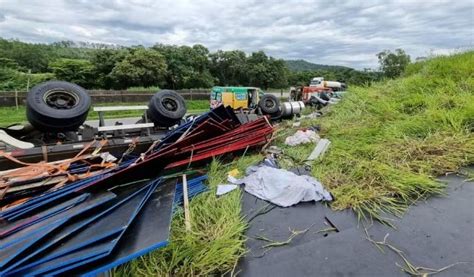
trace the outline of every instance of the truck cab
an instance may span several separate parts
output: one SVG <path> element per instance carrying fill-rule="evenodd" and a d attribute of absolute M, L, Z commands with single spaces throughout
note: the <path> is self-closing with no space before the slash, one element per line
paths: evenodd
<path fill-rule="evenodd" d="M 212 88 L 210 95 L 210 109 L 213 109 L 221 105 L 229 106 L 237 112 L 262 114 L 265 115 L 269 115 L 273 118 L 279 117 L 281 112 L 280 107 L 280 101 L 274 94 L 265 94 L 259 87 L 225 87 L 217 86 Z"/>
<path fill-rule="evenodd" d="M 313 87 L 328 88 L 332 89 L 334 91 L 342 91 L 346 90 L 347 86 L 345 83 L 337 81 L 326 81 L 325 82 L 324 77 L 316 77 L 311 79 L 309 88 L 310 87 Z"/>
<path fill-rule="evenodd" d="M 317 77 L 313 78 L 310 82 L 310 87 L 321 87 L 324 81 L 324 77 Z"/>
<path fill-rule="evenodd" d="M 210 96 L 210 108 L 213 109 L 220 105 L 230 106 L 234 109 L 252 109 L 256 108 L 260 100 L 264 96 L 264 92 L 260 88 L 254 87 L 225 87 L 217 86 L 212 88 Z"/>

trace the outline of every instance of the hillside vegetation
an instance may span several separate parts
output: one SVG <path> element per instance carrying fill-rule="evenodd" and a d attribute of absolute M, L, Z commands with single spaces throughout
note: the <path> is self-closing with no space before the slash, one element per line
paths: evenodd
<path fill-rule="evenodd" d="M 401 216 L 410 204 L 430 195 L 443 193 L 444 185 L 434 179 L 441 174 L 458 171 L 461 166 L 474 163 L 474 73 L 472 67 L 474 52 L 454 56 L 435 58 L 426 62 L 413 64 L 407 69 L 405 77 L 376 84 L 370 87 L 353 87 L 340 103 L 332 108 L 324 117 L 313 120 L 303 120 L 302 126 L 322 125 L 322 136 L 330 139 L 332 143 L 328 153 L 321 160 L 314 163 L 313 173 L 336 196 L 331 206 L 334 210 L 352 209 L 360 216 L 390 222 L 383 217 L 384 212 Z M 215 160 L 209 168 L 209 191 L 191 200 L 192 232 L 184 232 L 184 217 L 181 210 L 174 216 L 169 246 L 133 261 L 117 270 L 118 276 L 215 276 L 231 272 L 241 256 L 245 254 L 245 238 L 246 220 L 241 215 L 241 190 L 236 190 L 218 199 L 215 195 L 216 185 L 226 181 L 226 175 L 229 170 L 237 168 L 243 173 L 248 165 L 259 161 L 264 157 L 254 153 L 224 166 Z M 275 143 L 296 161 L 304 162 L 314 146 L 310 144 L 294 147 L 283 146 L 285 136 L 296 132 L 290 120 L 281 124 Z"/>
<path fill-rule="evenodd" d="M 379 75 L 344 67 L 320 65 L 316 67 L 309 63 L 302 61 L 295 62 L 306 66 L 302 72 L 294 72 L 290 70 L 284 60 L 272 57 L 261 51 L 250 53 L 237 50 L 211 52 L 203 45 L 184 46 L 156 44 L 150 47 L 138 46 L 125 47 L 121 46 L 66 41 L 49 44 L 34 44 L 0 38 L 0 90 L 22 90 L 47 80 L 57 79 L 75 83 L 87 89 L 126 89 L 132 87 L 158 87 L 172 89 L 195 88 L 209 88 L 214 85 L 247 86 L 255 86 L 263 88 L 285 88 L 289 86 L 304 83 L 308 84 L 312 77 L 321 76 L 327 79 L 343 79 L 353 84 L 366 84 Z"/>
<path fill-rule="evenodd" d="M 319 64 L 312 63 L 305 60 L 300 59 L 298 60 L 285 60 L 285 62 L 287 66 L 290 71 L 306 71 L 327 70 L 331 70 L 333 71 L 342 70 L 353 69 L 348 67 L 342 66 L 329 65 Z"/>

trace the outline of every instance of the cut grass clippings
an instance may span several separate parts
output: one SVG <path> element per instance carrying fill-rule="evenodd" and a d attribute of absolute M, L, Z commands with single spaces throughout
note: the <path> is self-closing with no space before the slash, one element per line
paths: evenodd
<path fill-rule="evenodd" d="M 387 213 L 401 216 L 409 206 L 418 200 L 433 194 L 443 194 L 444 184 L 437 182 L 435 178 L 441 174 L 458 171 L 460 167 L 474 162 L 474 141 L 472 133 L 474 129 L 474 51 L 448 57 L 440 57 L 412 65 L 408 68 L 409 76 L 376 84 L 370 87 L 352 87 L 342 101 L 321 118 L 302 121 L 301 126 L 322 125 L 321 136 L 332 141 L 331 147 L 321 160 L 315 161 L 312 172 L 336 197 L 330 206 L 336 210 L 351 208 L 362 218 L 385 220 L 382 214 Z M 122 276 L 198 276 L 221 275 L 233 271 L 239 258 L 246 253 L 244 232 L 247 226 L 246 219 L 241 216 L 241 193 L 238 189 L 222 197 L 215 197 L 216 184 L 226 182 L 227 172 L 237 167 L 243 173 L 246 167 L 261 160 L 262 156 L 256 154 L 237 160 L 235 164 L 224 166 L 215 161 L 210 165 L 210 191 L 198 196 L 191 201 L 192 233 L 186 233 L 184 229 L 184 217 L 181 211 L 175 215 L 172 224 L 170 243 L 167 247 L 130 262 L 116 270 L 116 274 Z M 291 122 L 287 122 L 278 130 L 274 144 L 283 148 L 286 157 L 283 166 L 287 167 L 302 164 L 315 145 L 305 145 L 294 147 L 283 147 L 284 138 L 294 133 L 297 128 L 291 127 Z"/>
<path fill-rule="evenodd" d="M 451 268 L 459 264 L 467 263 L 469 262 L 456 262 L 438 269 L 431 268 L 420 266 L 416 266 L 411 263 L 404 252 L 388 242 L 387 239 L 390 233 L 387 233 L 382 241 L 376 241 L 372 239 L 367 230 L 367 228 L 365 228 L 366 239 L 370 242 L 374 244 L 382 253 L 384 253 L 383 246 L 389 249 L 399 256 L 403 262 L 403 265 L 396 262 L 396 266 L 400 268 L 404 272 L 411 276 L 415 276 L 426 277 L 442 272 Z"/>

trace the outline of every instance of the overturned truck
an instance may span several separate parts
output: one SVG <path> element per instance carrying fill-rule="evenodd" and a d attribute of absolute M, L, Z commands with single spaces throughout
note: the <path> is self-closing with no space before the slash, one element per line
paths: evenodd
<path fill-rule="evenodd" d="M 151 146 L 153 142 L 160 139 L 171 129 L 180 124 L 187 111 L 184 99 L 176 91 L 162 90 L 154 94 L 149 102 L 148 106 L 122 106 L 96 107 L 92 109 L 99 114 L 98 124 L 88 125 L 86 121 L 91 107 L 91 98 L 85 89 L 75 84 L 62 81 L 49 81 L 33 87 L 28 93 L 26 101 L 26 114 L 29 124 L 15 124 L 0 129 L 0 150 L 3 154 L 0 158 L 0 171 L 9 169 L 18 165 L 20 157 L 22 163 L 32 163 L 42 161 L 55 161 L 71 157 L 87 147 L 89 152 L 99 147 L 116 156 L 128 151 L 142 152 Z M 104 113 L 120 110 L 144 110 L 143 115 L 141 119 L 131 123 L 117 122 L 113 125 L 107 127 Z M 106 144 L 100 142 L 106 140 Z"/>
<path fill-rule="evenodd" d="M 147 106 L 116 106 L 92 107 L 93 111 L 98 113 L 99 118 L 97 122 L 85 122 L 91 109 L 91 98 L 85 89 L 75 84 L 62 81 L 49 81 L 33 87 L 28 93 L 26 101 L 26 114 L 29 124 L 15 124 L 0 129 L 0 171 L 16 167 L 22 163 L 51 162 L 69 158 L 81 152 L 86 148 L 86 153 L 91 153 L 99 149 L 106 151 L 118 158 L 125 153 L 143 153 L 154 143 L 161 140 L 165 135 L 193 117 L 186 118 L 187 108 L 184 100 L 177 92 L 170 90 L 161 90 L 152 96 Z M 261 89 L 254 87 L 214 87 L 211 91 L 210 109 L 212 110 L 220 106 L 228 107 L 232 109 L 242 124 L 262 116 L 267 116 L 272 120 L 279 120 L 285 118 L 290 118 L 301 113 L 304 107 L 304 103 L 300 101 L 280 103 L 279 99 L 271 94 L 265 94 Z M 140 119 L 132 121 L 128 118 L 114 121 L 113 125 L 106 125 L 105 113 L 123 110 L 144 110 Z"/>
<path fill-rule="evenodd" d="M 264 115 L 268 115 L 273 120 L 286 119 L 291 118 L 296 115 L 300 115 L 305 106 L 302 101 L 281 102 L 275 95 L 264 93 L 259 87 L 243 87 L 229 86 L 225 87 L 217 86 L 212 88 L 210 96 L 210 108 L 213 109 L 221 105 L 228 106 L 232 108 L 236 112 L 237 116 L 245 118 L 249 116 Z"/>
<path fill-rule="evenodd" d="M 323 77 L 315 77 L 310 82 L 309 86 L 302 85 L 302 86 L 291 87 L 290 90 L 289 96 L 290 101 L 302 101 L 304 104 L 315 107 L 319 109 L 325 106 L 331 102 L 331 99 L 335 99 L 339 98 L 346 92 L 347 88 L 347 84 L 343 82 L 335 81 L 325 81 Z"/>

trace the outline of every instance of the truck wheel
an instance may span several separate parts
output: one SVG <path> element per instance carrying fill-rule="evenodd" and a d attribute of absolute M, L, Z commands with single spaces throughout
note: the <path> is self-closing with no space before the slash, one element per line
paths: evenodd
<path fill-rule="evenodd" d="M 91 98 L 84 88 L 68 82 L 60 81 L 49 81 L 40 84 L 32 88 L 28 93 L 26 101 L 26 114 L 29 122 L 37 129 L 44 132 L 54 132 L 75 131 L 83 124 L 87 117 L 89 109 L 91 105 Z"/>
<path fill-rule="evenodd" d="M 269 94 L 265 94 L 260 100 L 258 104 L 264 114 L 274 114 L 278 112 L 280 107 L 280 103 L 277 97 L 273 95 Z"/>
<path fill-rule="evenodd" d="M 156 125 L 164 127 L 170 127 L 178 123 L 183 117 L 186 113 L 186 107 L 184 99 L 179 94 L 172 90 L 161 90 L 153 95 L 149 103 L 147 114 L 151 121 L 155 123 Z"/>

